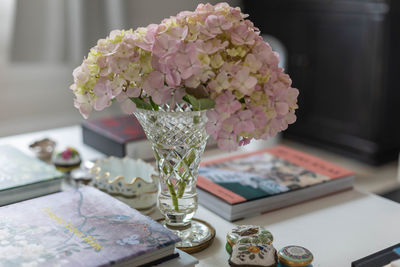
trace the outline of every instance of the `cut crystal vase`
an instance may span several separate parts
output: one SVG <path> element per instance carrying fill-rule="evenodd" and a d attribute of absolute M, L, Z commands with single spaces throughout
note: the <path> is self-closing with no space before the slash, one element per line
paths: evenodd
<path fill-rule="evenodd" d="M 163 224 L 176 234 L 181 237 L 182 241 L 176 247 L 184 248 L 190 252 L 190 248 L 195 248 L 200 246 L 210 239 L 212 234 L 207 224 L 197 219 L 193 220 L 192 219 L 197 209 L 197 201 L 196 184 L 200 160 L 206 145 L 208 137 L 205 129 L 206 117 L 206 111 L 186 111 L 178 106 L 174 111 L 165 111 L 161 109 L 157 111 L 138 109 L 134 113 L 141 124 L 145 132 L 147 137 L 151 142 L 160 177 L 160 189 L 158 199 L 158 205 L 161 212 L 165 218 L 161 223 Z"/>

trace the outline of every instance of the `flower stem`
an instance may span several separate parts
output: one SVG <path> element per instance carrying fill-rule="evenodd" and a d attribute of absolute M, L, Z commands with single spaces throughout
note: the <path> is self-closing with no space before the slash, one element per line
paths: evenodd
<path fill-rule="evenodd" d="M 184 180 L 180 180 L 178 185 L 178 189 L 177 196 L 178 198 L 182 198 L 183 195 L 186 187 L 186 182 Z"/>
<path fill-rule="evenodd" d="M 176 193 L 174 188 L 172 184 L 168 182 L 167 181 L 167 185 L 170 193 L 171 194 L 172 202 L 175 211 L 179 211 L 178 201 Z"/>

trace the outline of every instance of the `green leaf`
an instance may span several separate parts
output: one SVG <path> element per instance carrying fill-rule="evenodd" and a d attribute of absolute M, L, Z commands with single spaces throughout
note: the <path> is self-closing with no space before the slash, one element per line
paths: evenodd
<path fill-rule="evenodd" d="M 158 111 L 159 109 L 159 105 L 157 105 L 157 104 L 153 102 L 152 97 L 149 98 L 150 102 L 150 103 L 152 107 L 155 111 Z"/>
<path fill-rule="evenodd" d="M 214 108 L 215 104 L 216 103 L 212 100 L 208 98 L 204 98 L 198 99 L 195 97 L 189 94 L 186 94 L 183 98 L 183 100 L 192 105 L 192 107 L 194 111 L 198 111 L 203 110 L 210 109 Z"/>
<path fill-rule="evenodd" d="M 251 254 L 249 257 L 249 259 L 254 260 L 255 258 L 255 254 Z"/>
<path fill-rule="evenodd" d="M 212 99 L 206 98 L 201 98 L 203 99 L 199 99 L 198 101 L 200 104 L 200 109 L 198 110 L 202 110 L 211 109 L 215 107 L 215 103 Z"/>
<path fill-rule="evenodd" d="M 189 94 L 186 94 L 183 98 L 183 100 L 192 105 L 193 110 L 196 111 L 200 110 L 200 104 L 198 100 L 193 96 Z"/>
<path fill-rule="evenodd" d="M 139 98 L 132 98 L 134 97 L 130 98 L 136 105 L 136 107 L 142 109 L 151 110 L 153 109 L 152 105 L 144 101 L 143 99 Z"/>

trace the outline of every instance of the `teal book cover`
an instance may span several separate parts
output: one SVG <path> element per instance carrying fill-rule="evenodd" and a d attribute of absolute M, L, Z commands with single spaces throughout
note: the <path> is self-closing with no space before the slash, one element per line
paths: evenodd
<path fill-rule="evenodd" d="M 53 194 L 6 206 L 0 208 L 0 266 L 69 266 L 74 267 L 85 266 L 107 266 L 122 263 L 128 261 L 135 267 L 131 260 L 150 253 L 157 253 L 161 248 L 171 247 L 171 255 L 174 250 L 174 244 L 181 239 L 153 220 L 110 196 L 92 187 L 83 187 L 78 189 Z"/>
<path fill-rule="evenodd" d="M 6 145 L 0 145 L 0 192 L 8 189 L 42 182 L 50 180 L 59 179 L 63 178 L 63 173 L 57 171 L 55 167 L 44 162 L 36 158 L 27 155 L 12 146 Z"/>

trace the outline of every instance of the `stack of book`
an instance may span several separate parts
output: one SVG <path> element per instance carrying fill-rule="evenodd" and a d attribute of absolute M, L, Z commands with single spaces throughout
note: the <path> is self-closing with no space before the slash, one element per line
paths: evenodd
<path fill-rule="evenodd" d="M 272 148 L 251 153 L 247 153 L 203 162 L 199 170 L 198 184 L 199 203 L 227 220 L 232 221 L 277 209 L 352 188 L 353 184 L 353 172 L 308 154 L 283 146 L 277 146 Z"/>

